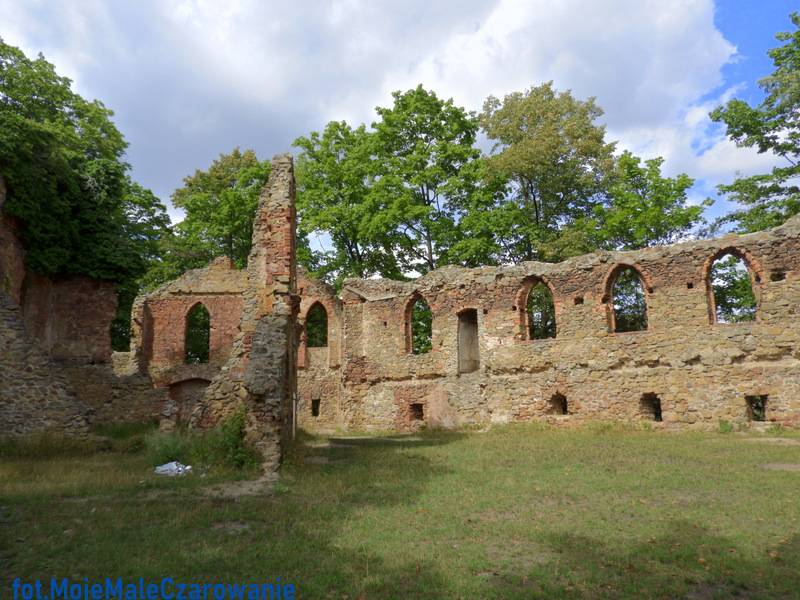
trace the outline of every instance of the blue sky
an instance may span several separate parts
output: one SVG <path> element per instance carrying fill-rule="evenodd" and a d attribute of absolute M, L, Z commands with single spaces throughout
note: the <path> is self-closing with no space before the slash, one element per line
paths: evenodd
<path fill-rule="evenodd" d="M 335 119 L 370 123 L 377 105 L 389 105 L 391 91 L 422 84 L 474 111 L 490 93 L 498 96 L 549 80 L 581 98 L 593 95 L 604 109 L 609 138 L 643 157 L 664 156 L 667 174 L 685 172 L 698 180 L 690 195 L 694 202 L 715 194 L 716 185 L 732 180 L 737 173 L 761 173 L 777 162 L 775 158 L 735 147 L 707 117 L 709 111 L 730 97 L 760 100 L 756 80 L 772 71 L 766 50 L 775 45 L 774 33 L 790 28 L 788 14 L 798 7 L 784 0 L 461 0 L 457 2 L 354 0 L 278 3 L 255 0 L 201 0 L 117 2 L 87 1 L 0 0 L 0 36 L 30 54 L 44 53 L 84 96 L 100 99 L 116 112 L 115 120 L 130 144 L 128 155 L 134 178 L 166 200 L 184 177 L 233 147 L 252 148 L 263 158 L 291 150 L 292 140 Z M 729 210 L 723 199 L 708 211 L 711 218 Z"/>

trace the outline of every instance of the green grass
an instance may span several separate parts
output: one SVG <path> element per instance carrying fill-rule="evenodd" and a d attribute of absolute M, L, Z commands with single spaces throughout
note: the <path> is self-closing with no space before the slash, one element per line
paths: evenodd
<path fill-rule="evenodd" d="M 425 433 L 414 437 L 333 438 L 333 447 L 297 446 L 289 455 L 274 495 L 223 499 L 206 496 L 202 488 L 255 473 L 220 469 L 180 479 L 155 478 L 144 451 L 26 458 L 21 452 L 0 458 L 0 565 L 0 597 L 7 597 L 12 577 L 164 577 L 203 582 L 269 581 L 277 577 L 296 583 L 299 598 L 731 598 L 795 598 L 800 588 L 800 472 L 763 470 L 764 463 L 800 463 L 800 446 L 748 442 L 743 434 L 646 432 L 603 427 L 567 431 L 522 425 L 494 429 L 487 433 Z M 783 439 L 800 440 L 797 434 L 781 432 Z"/>

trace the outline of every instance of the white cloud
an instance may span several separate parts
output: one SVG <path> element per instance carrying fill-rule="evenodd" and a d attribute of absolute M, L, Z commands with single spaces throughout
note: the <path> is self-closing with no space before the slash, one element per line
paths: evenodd
<path fill-rule="evenodd" d="M 721 68 L 736 57 L 735 48 L 715 27 L 712 0 L 463 0 L 459 2 L 347 0 L 307 3 L 267 3 L 256 0 L 185 0 L 171 3 L 147 0 L 131 5 L 94 0 L 60 3 L 0 0 L 0 35 L 31 53 L 41 50 L 64 73 L 75 79 L 80 92 L 101 98 L 117 111 L 120 126 L 131 143 L 130 156 L 135 176 L 164 196 L 180 183 L 180 178 L 236 145 L 253 147 L 264 156 L 288 149 L 294 137 L 322 127 L 330 119 L 371 122 L 375 105 L 389 105 L 391 91 L 421 84 L 476 111 L 488 94 L 501 95 L 549 80 L 583 98 L 594 95 L 605 110 L 610 138 L 621 140 L 621 145 L 645 156 L 664 155 L 668 173 L 684 171 L 705 181 L 705 188 L 732 178 L 735 171 L 758 172 L 773 164 L 774 158 L 734 147 L 709 120 L 706 113 L 737 90 L 722 80 Z"/>

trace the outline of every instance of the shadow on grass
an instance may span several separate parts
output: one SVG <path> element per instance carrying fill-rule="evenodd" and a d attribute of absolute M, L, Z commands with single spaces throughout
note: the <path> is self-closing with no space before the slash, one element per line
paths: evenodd
<path fill-rule="evenodd" d="M 436 566 L 417 559 L 375 553 L 370 547 L 381 544 L 374 537 L 360 541 L 353 525 L 364 519 L 379 519 L 394 507 L 402 507 L 398 514 L 409 512 L 431 480 L 448 472 L 448 467 L 406 450 L 423 445 L 443 445 L 461 438 L 458 434 L 424 436 L 395 436 L 368 439 L 334 438 L 332 447 L 322 449 L 299 446 L 289 451 L 279 487 L 273 496 L 239 498 L 232 501 L 204 497 L 200 491 L 176 488 L 169 497 L 157 498 L 120 486 L 80 502 L 67 502 L 56 493 L 0 498 L 2 513 L 0 555 L 7 566 L 0 577 L 0 598 L 9 593 L 13 576 L 29 580 L 57 577 L 86 578 L 92 581 L 107 577 L 140 578 L 156 581 L 166 576 L 186 582 L 269 582 L 277 577 L 297 585 L 300 598 L 355 598 L 362 594 L 369 598 L 447 598 L 447 576 Z M 302 459 L 310 453 L 326 455 L 343 462 L 317 466 L 305 464 Z M 405 525 L 403 515 L 397 526 Z"/>
<path fill-rule="evenodd" d="M 687 598 L 696 599 L 761 598 L 783 598 L 796 597 L 800 588 L 800 536 L 792 536 L 774 548 L 765 550 L 762 556 L 753 557 L 754 549 L 742 548 L 727 538 L 688 521 L 673 521 L 666 525 L 664 533 L 643 543 L 632 544 L 623 548 L 615 547 L 600 539 L 567 533 L 549 535 L 544 541 L 553 554 L 553 560 L 546 565 L 538 565 L 530 575 L 524 578 L 502 571 L 493 573 L 491 582 L 493 590 L 487 597 L 510 598 L 536 597 L 551 598 Z"/>

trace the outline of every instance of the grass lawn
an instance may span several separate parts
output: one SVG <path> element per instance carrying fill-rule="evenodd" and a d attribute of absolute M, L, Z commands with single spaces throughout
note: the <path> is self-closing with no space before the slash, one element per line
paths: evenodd
<path fill-rule="evenodd" d="M 279 577 L 296 585 L 298 598 L 731 598 L 800 598 L 800 470 L 800 435 L 775 436 L 709 433 L 665 433 L 606 428 L 559 430 L 517 424 L 483 433 L 428 433 L 407 437 L 310 439 L 291 452 L 273 494 L 225 499 L 203 493 L 208 487 L 253 474 L 221 471 L 175 479 L 155 477 L 143 452 L 113 450 L 84 456 L 66 451 L 50 457 L 1 456 L 0 467 L 0 598 L 10 598 L 11 580 L 61 576 L 93 580 L 111 577 L 157 579 L 166 576 L 190 582 L 262 582 Z"/>

